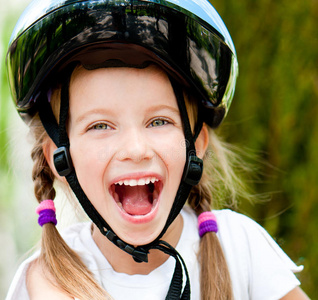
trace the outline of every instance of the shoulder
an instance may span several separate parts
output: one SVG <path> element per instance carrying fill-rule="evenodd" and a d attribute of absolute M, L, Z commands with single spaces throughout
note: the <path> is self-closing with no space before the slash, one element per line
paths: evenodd
<path fill-rule="evenodd" d="M 12 281 L 5 300 L 13 300 L 22 299 L 26 300 L 31 299 L 38 299 L 36 298 L 29 298 L 29 291 L 33 292 L 40 288 L 45 290 L 46 286 L 49 282 L 41 278 L 42 273 L 36 262 L 39 255 L 40 251 L 38 251 L 21 263 Z M 82 240 L 90 236 L 90 223 L 79 223 L 70 226 L 62 231 L 62 236 L 68 245 L 74 250 L 82 254 L 82 249 L 84 248 Z M 44 299 L 49 300 L 47 293 Z M 53 299 L 61 299 L 58 297 L 53 297 Z M 36 281 L 39 280 L 39 283 Z"/>
<path fill-rule="evenodd" d="M 248 217 L 240 213 L 233 211 L 229 209 L 224 209 L 220 210 L 213 210 L 213 212 L 217 218 L 218 223 L 222 225 L 222 227 L 228 227 L 235 226 L 239 225 L 242 228 L 248 226 L 246 227 L 253 226 L 259 226 L 255 221 Z"/>
<path fill-rule="evenodd" d="M 227 209 L 225 210 L 218 210 L 214 211 L 216 216 L 219 228 L 218 236 L 220 240 L 220 242 L 228 245 L 232 244 L 238 252 L 237 246 L 241 249 L 248 251 L 250 256 L 253 257 L 260 254 L 255 254 L 254 251 L 261 254 L 270 255 L 281 260 L 289 268 L 294 272 L 298 272 L 302 270 L 302 267 L 297 267 L 289 258 L 272 237 L 268 233 L 267 231 L 252 219 L 239 213 Z"/>
<path fill-rule="evenodd" d="M 73 298 L 67 295 L 55 286 L 53 278 L 51 278 L 49 272 L 45 272 L 42 267 L 38 260 L 34 260 L 29 266 L 26 276 L 26 285 L 30 300 L 38 300 L 42 299 L 51 300 L 55 299 L 68 300 Z"/>
<path fill-rule="evenodd" d="M 245 215 L 238 213 L 228 209 L 218 210 L 213 211 L 216 216 L 219 229 L 218 236 L 221 241 L 229 240 L 233 243 L 240 242 L 238 243 L 247 242 L 251 240 L 255 241 L 258 239 L 264 240 L 271 243 L 273 240 L 266 231 L 266 230 L 253 220 Z"/>
<path fill-rule="evenodd" d="M 39 255 L 39 251 L 38 251 L 31 256 L 21 263 L 17 271 L 16 272 L 12 281 L 6 297 L 6 300 L 10 300 L 23 299 L 27 300 L 29 299 L 27 290 L 26 285 L 26 276 L 29 266 Z"/>
<path fill-rule="evenodd" d="M 18 299 L 31 300 L 44 299 L 48 300 L 59 299 L 73 299 L 61 294 L 53 284 L 48 280 L 47 273 L 43 272 L 43 271 L 39 263 L 38 264 L 39 250 L 37 252 L 24 261 L 20 266 L 15 275 L 11 283 L 11 285 L 7 294 L 6 300 L 20 300 Z"/>
<path fill-rule="evenodd" d="M 245 286 L 249 293 L 252 299 L 279 299 L 297 286 L 299 282 L 293 273 L 301 271 L 303 267 L 298 267 L 286 254 L 267 232 L 267 231 L 253 220 L 241 214 L 228 210 L 222 210 L 218 211 L 214 211 L 217 219 L 219 230 L 217 234 L 224 252 L 228 265 L 233 283 L 234 291 L 239 295 L 241 286 Z M 246 295 L 240 298 L 245 299 Z"/>
<path fill-rule="evenodd" d="M 232 211 L 228 209 L 218 210 L 213 211 L 217 219 L 218 227 L 218 231 L 217 235 L 223 248 L 224 252 L 230 251 L 237 248 L 237 246 L 240 246 L 240 250 L 244 251 L 248 251 L 248 249 L 251 245 L 251 242 L 256 238 L 261 238 L 264 234 L 265 230 L 253 220 L 239 213 Z"/>

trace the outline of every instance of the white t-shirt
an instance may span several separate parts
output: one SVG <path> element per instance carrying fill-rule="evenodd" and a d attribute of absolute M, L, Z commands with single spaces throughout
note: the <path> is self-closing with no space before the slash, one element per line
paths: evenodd
<path fill-rule="evenodd" d="M 263 228 L 247 217 L 229 210 L 214 211 L 217 218 L 219 231 L 217 234 L 224 252 L 230 272 L 235 300 L 278 300 L 300 284 L 293 273 L 302 271 L 303 267 L 297 267 L 273 240 Z M 175 264 L 175 260 L 171 257 L 162 265 L 147 275 L 130 275 L 115 272 L 100 251 L 91 236 L 91 223 L 80 223 L 70 227 L 63 233 L 63 237 L 71 248 L 78 252 L 87 266 L 99 282 L 115 300 L 127 299 L 150 300 L 165 299 L 171 280 Z M 180 253 L 186 264 L 190 276 L 191 292 L 191 300 L 200 300 L 199 267 L 197 257 L 199 238 L 197 227 L 197 218 L 190 208 L 184 208 L 181 213 L 184 221 L 183 231 L 176 249 Z M 32 257 L 23 262 L 16 274 L 9 290 L 6 300 L 29 300 L 25 282 L 25 276 L 29 263 L 37 257 L 39 253 L 35 253 Z"/>

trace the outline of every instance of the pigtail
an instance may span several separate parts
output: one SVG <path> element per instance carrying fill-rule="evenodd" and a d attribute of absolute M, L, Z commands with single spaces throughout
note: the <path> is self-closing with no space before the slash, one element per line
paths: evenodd
<path fill-rule="evenodd" d="M 231 280 L 226 261 L 219 240 L 214 232 L 209 232 L 204 235 L 201 239 L 200 244 L 200 249 L 198 257 L 201 269 L 200 273 L 201 279 L 200 284 L 201 296 L 201 300 L 234 300 L 232 290 Z"/>
<path fill-rule="evenodd" d="M 198 256 L 200 267 L 200 282 L 201 300 L 232 300 L 233 298 L 231 280 L 227 264 L 219 241 L 215 232 L 206 232 L 200 240 L 200 246 Z M 205 183 L 206 174 L 205 173 L 199 185 L 193 188 L 188 201 L 189 205 L 193 208 L 197 216 L 206 211 L 210 211 L 211 209 L 212 196 L 209 188 Z"/>
<path fill-rule="evenodd" d="M 86 267 L 77 253 L 68 246 L 60 235 L 58 231 L 53 223 L 45 223 L 42 228 L 41 251 L 38 262 L 47 278 L 52 284 L 73 297 L 83 300 L 87 300 L 96 299 L 100 300 L 105 299 L 110 299 L 103 288 L 97 283 L 90 272 Z M 39 203 L 44 200 L 49 199 L 54 199 L 56 194 L 53 186 L 54 180 L 54 175 L 47 162 L 43 152 L 43 146 L 44 140 L 48 138 L 38 118 L 39 117 L 35 117 L 32 122 L 31 127 L 35 136 L 36 143 L 32 151 L 31 156 L 34 162 L 32 176 L 34 183 L 34 191 L 36 198 Z"/>
<path fill-rule="evenodd" d="M 188 199 L 188 204 L 195 212 L 197 216 L 212 209 L 218 209 L 226 207 L 233 209 L 237 209 L 237 203 L 242 199 L 255 203 L 255 197 L 247 184 L 255 179 L 255 167 L 253 163 L 248 162 L 258 160 L 254 155 L 222 141 L 213 130 L 209 129 L 210 141 L 208 149 L 204 156 L 204 168 L 202 177 L 198 185 L 193 187 Z M 217 236 L 215 232 L 206 232 L 200 240 L 200 246 L 198 256 L 200 267 L 200 278 L 201 300 L 230 300 L 234 299 L 230 275 L 224 253 Z M 184 97 L 192 130 L 195 135 L 195 124 L 197 124 L 199 113 L 196 99 L 190 94 L 184 91 Z"/>
<path fill-rule="evenodd" d="M 195 212 L 197 216 L 206 211 L 210 211 L 213 208 L 221 208 L 225 206 L 235 208 L 238 201 L 241 199 L 252 201 L 256 199 L 246 183 L 253 170 L 254 166 L 242 159 L 242 157 L 253 159 L 255 158 L 241 154 L 240 150 L 220 140 L 212 130 L 210 133 L 210 146 L 204 157 L 204 170 L 202 178 L 199 184 L 193 188 L 189 196 L 188 203 Z M 201 279 L 201 300 L 225 300 L 234 299 L 229 271 L 224 254 L 216 233 L 212 232 L 206 232 L 200 240 L 200 247 L 198 257 L 200 263 L 201 271 L 200 277 Z"/>
<path fill-rule="evenodd" d="M 211 211 L 212 207 L 214 208 L 222 203 L 224 196 L 223 192 L 224 188 L 230 191 L 231 196 L 234 196 L 235 191 L 231 185 L 234 179 L 231 166 L 227 156 L 226 149 L 218 139 L 214 133 L 210 131 L 210 148 L 213 152 L 207 151 L 204 157 L 204 168 L 201 180 L 198 185 L 194 186 L 191 191 L 188 198 L 188 204 L 195 212 L 197 216 L 204 212 Z M 230 275 L 223 251 L 215 232 L 206 232 L 200 240 L 198 257 L 200 268 L 200 286 L 201 300 L 234 300 Z M 184 93 L 184 98 L 186 103 L 189 120 L 193 131 L 197 122 L 198 112 L 196 101 L 190 94 Z"/>

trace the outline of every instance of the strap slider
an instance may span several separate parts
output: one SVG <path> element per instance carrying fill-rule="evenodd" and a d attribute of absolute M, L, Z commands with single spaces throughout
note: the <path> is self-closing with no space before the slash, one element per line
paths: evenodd
<path fill-rule="evenodd" d="M 192 186 L 197 185 L 199 182 L 201 178 L 203 170 L 203 162 L 200 158 L 195 155 L 190 155 L 188 159 L 186 167 L 182 180 L 186 183 Z"/>
<path fill-rule="evenodd" d="M 69 151 L 69 149 L 63 146 L 64 147 L 59 147 L 59 148 L 55 150 L 53 155 L 54 163 L 56 170 L 60 176 L 66 176 L 70 174 L 72 172 L 73 168 L 73 167 Z"/>
<path fill-rule="evenodd" d="M 111 242 L 117 246 L 122 250 L 127 253 L 131 255 L 136 262 L 148 262 L 148 251 L 140 247 L 135 247 L 131 245 L 130 245 L 118 238 L 116 234 L 110 229 L 105 233 L 105 235 Z"/>

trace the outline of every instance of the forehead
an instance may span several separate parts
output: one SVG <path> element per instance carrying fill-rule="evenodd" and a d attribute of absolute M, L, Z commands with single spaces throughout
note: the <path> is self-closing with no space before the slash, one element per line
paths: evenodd
<path fill-rule="evenodd" d="M 171 85 L 168 75 L 159 67 L 155 65 L 151 65 L 145 68 L 121 67 L 117 67 L 101 68 L 93 70 L 88 70 L 81 66 L 75 68 L 74 72 L 72 74 L 70 83 L 71 89 L 74 85 L 78 88 L 77 84 L 81 84 L 85 81 L 85 86 L 94 82 L 98 83 L 103 82 L 103 84 L 113 84 L 117 81 L 117 85 L 123 85 L 127 82 L 134 82 L 139 80 L 154 81 L 154 84 L 160 85 L 161 84 L 166 84 Z"/>
<path fill-rule="evenodd" d="M 142 106 L 161 105 L 165 104 L 177 107 L 177 103 L 169 77 L 161 68 L 152 65 L 142 69 L 125 67 L 107 68 L 101 68 L 93 70 L 87 70 L 83 67 L 79 67 L 75 69 L 72 75 L 70 83 L 70 108 L 72 112 L 80 110 L 84 112 L 85 109 L 99 106 L 105 106 L 125 109 L 132 106 Z"/>

